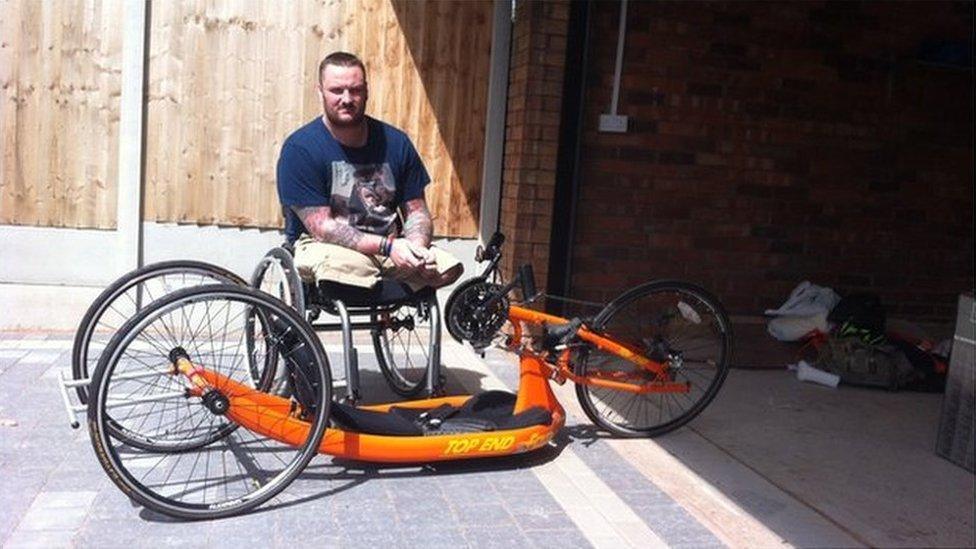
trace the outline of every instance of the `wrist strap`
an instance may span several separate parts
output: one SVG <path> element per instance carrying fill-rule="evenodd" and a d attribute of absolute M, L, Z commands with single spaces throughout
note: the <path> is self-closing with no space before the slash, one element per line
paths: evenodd
<path fill-rule="evenodd" d="M 385 239 L 381 242 L 379 251 L 381 255 L 385 256 L 389 256 L 392 250 L 393 243 L 395 236 L 391 234 L 384 238 Z"/>

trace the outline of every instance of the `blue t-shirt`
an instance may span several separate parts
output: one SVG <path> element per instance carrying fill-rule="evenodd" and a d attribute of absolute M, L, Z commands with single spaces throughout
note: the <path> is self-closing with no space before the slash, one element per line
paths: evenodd
<path fill-rule="evenodd" d="M 367 116 L 368 132 L 367 144 L 360 148 L 345 147 L 334 138 L 319 116 L 293 133 L 285 140 L 277 165 L 277 191 L 284 210 L 286 238 L 293 243 L 306 229 L 291 207 L 314 206 L 329 206 L 333 217 L 347 222 L 361 231 L 383 235 L 395 230 L 396 210 L 404 202 L 422 197 L 430 178 L 410 139 L 401 130 Z"/>

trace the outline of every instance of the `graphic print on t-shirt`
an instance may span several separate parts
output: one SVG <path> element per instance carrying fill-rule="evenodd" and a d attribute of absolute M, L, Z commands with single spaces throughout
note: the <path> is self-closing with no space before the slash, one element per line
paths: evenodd
<path fill-rule="evenodd" d="M 330 205 L 333 216 L 348 223 L 360 230 L 376 234 L 388 234 L 396 215 L 396 205 L 395 201 L 396 189 L 393 174 L 388 163 L 378 164 L 353 164 L 343 161 L 332 161 L 332 184 Z"/>

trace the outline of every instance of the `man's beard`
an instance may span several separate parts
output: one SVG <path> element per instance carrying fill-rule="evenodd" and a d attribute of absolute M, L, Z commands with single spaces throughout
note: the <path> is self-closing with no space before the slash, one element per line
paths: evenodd
<path fill-rule="evenodd" d="M 364 104 L 363 109 L 359 110 L 351 120 L 340 119 L 333 113 L 328 110 L 325 113 L 330 123 L 333 127 L 346 128 L 355 127 L 361 125 L 365 117 L 365 106 Z"/>

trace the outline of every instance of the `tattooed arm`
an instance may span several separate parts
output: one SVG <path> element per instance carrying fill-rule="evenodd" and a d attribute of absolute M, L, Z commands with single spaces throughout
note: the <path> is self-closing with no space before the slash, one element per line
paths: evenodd
<path fill-rule="evenodd" d="M 365 233 L 346 223 L 332 218 L 330 206 L 312 206 L 310 207 L 292 207 L 293 210 L 306 227 L 312 237 L 320 241 L 335 244 L 358 251 L 363 254 L 372 255 L 378 254 L 385 240 L 382 236 Z"/>
<path fill-rule="evenodd" d="M 430 246 L 432 235 L 432 220 L 424 198 L 417 198 L 406 202 L 403 207 L 405 216 L 403 233 L 403 237 L 413 243 L 426 248 Z"/>
<path fill-rule="evenodd" d="M 332 217 L 330 208 L 326 206 L 315 206 L 311 207 L 291 207 L 302 221 L 311 236 L 317 240 L 346 247 L 367 255 L 374 255 L 379 254 L 381 247 L 387 239 L 383 236 L 365 233 L 347 224 Z M 388 255 L 396 266 L 408 270 L 417 270 L 423 263 L 422 258 L 416 255 L 405 239 L 399 238 L 394 240 Z"/>

